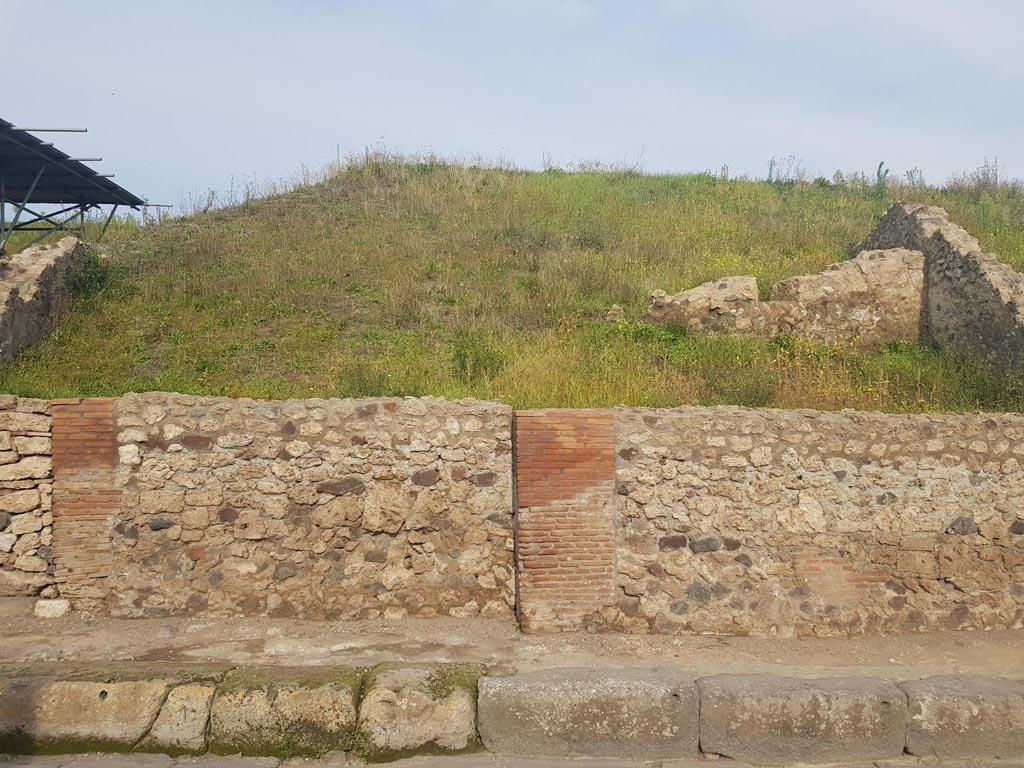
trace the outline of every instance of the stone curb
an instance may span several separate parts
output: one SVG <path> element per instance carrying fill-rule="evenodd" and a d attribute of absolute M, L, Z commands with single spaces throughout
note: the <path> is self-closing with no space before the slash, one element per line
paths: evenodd
<path fill-rule="evenodd" d="M 324 754 L 333 751 L 351 752 L 374 763 L 417 754 L 453 754 L 480 750 L 476 721 L 477 680 L 485 673 L 483 666 L 464 664 L 379 665 L 371 668 L 331 667 L 218 669 L 206 667 L 190 670 L 174 664 L 102 665 L 13 664 L 0 666 L 0 754 L 71 754 L 87 752 L 152 752 L 179 755 L 213 754 L 285 757 Z"/>
<path fill-rule="evenodd" d="M 588 757 L 679 760 L 724 757 L 755 765 L 896 760 L 907 754 L 924 758 L 984 760 L 1024 758 L 1024 682 L 993 678 L 946 676 L 894 683 L 873 677 L 807 679 L 766 675 L 721 675 L 694 679 L 669 669 L 558 669 L 501 677 L 483 677 L 482 666 L 451 664 L 385 664 L 371 668 L 329 667 L 232 669 L 143 663 L 135 665 L 5 665 L 0 668 L 0 753 L 62 754 L 99 751 L 183 754 L 221 753 L 282 757 L 348 751 L 374 763 L 419 754 L 449 755 L 479 750 L 535 758 Z"/>
<path fill-rule="evenodd" d="M 698 757 L 699 692 L 693 680 L 670 669 L 632 670 L 565 669 L 548 672 L 534 672 L 506 678 L 482 678 L 479 687 L 478 719 L 482 744 L 490 752 L 548 757 L 628 757 L 635 760 Z"/>
<path fill-rule="evenodd" d="M 531 757 L 631 756 L 635 759 L 725 757 L 755 765 L 858 763 L 896 760 L 908 753 L 933 758 L 994 759 L 1024 757 L 1024 683 L 990 678 L 939 677 L 896 684 L 874 677 L 808 679 L 767 675 L 718 675 L 692 680 L 656 670 L 580 670 L 568 669 L 480 680 L 479 729 L 485 749 Z M 687 700 L 687 686 L 697 690 L 699 717 Z M 679 699 L 664 696 L 674 690 Z"/>

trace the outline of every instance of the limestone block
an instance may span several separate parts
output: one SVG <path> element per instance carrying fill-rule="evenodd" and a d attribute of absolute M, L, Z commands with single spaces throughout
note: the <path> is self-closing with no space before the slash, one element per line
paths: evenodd
<path fill-rule="evenodd" d="M 10 411 L 0 411 L 0 430 L 16 433 L 30 433 L 34 432 L 47 433 L 51 431 L 51 418 L 47 415 Z"/>
<path fill-rule="evenodd" d="M 44 558 L 33 555 L 23 554 L 17 557 L 15 561 L 14 566 L 17 570 L 39 573 L 45 572 L 50 564 Z"/>
<path fill-rule="evenodd" d="M 891 683 L 877 678 L 823 678 L 810 680 L 762 675 L 719 675 L 698 680 L 701 698 L 700 729 L 701 749 L 706 752 L 756 764 L 820 763 L 895 759 L 904 752 L 907 706 L 903 693 Z"/>
<path fill-rule="evenodd" d="M 176 754 L 181 752 L 198 753 L 205 751 L 206 745 L 206 734 L 215 688 L 212 684 L 191 683 L 176 686 L 170 691 L 147 737 L 141 744 L 142 748 L 164 751 Z"/>
<path fill-rule="evenodd" d="M 212 704 L 209 731 L 209 750 L 216 753 L 257 755 L 278 754 L 317 754 L 350 746 L 356 726 L 355 694 L 360 684 L 361 674 L 357 669 L 333 668 L 318 676 L 308 670 L 276 668 L 240 672 L 229 675 L 218 688 Z"/>
<path fill-rule="evenodd" d="M 42 529 L 43 523 L 41 515 L 30 513 L 14 515 L 11 519 L 8 530 L 17 536 L 20 536 L 38 531 Z"/>
<path fill-rule="evenodd" d="M 22 597 L 38 595 L 42 589 L 53 582 L 53 578 L 44 572 L 34 572 L 0 569 L 0 597 Z"/>
<path fill-rule="evenodd" d="M 38 489 L 31 488 L 19 491 L 16 491 L 0 496 L 0 511 L 7 512 L 15 515 L 31 511 L 40 505 L 40 495 Z"/>
<path fill-rule="evenodd" d="M 163 680 L 128 682 L 54 681 L 19 680 L 0 681 L 0 733 L 9 737 L 19 732 L 28 741 L 47 746 L 45 751 L 74 752 L 82 749 L 93 751 L 100 749 L 119 751 L 130 749 L 144 736 L 159 710 L 168 686 Z"/>
<path fill-rule="evenodd" d="M 401 529 L 407 515 L 412 506 L 413 501 L 408 492 L 401 484 L 383 483 L 374 483 L 369 489 L 366 497 L 362 520 L 362 524 L 365 529 L 373 532 L 396 533 Z"/>
<path fill-rule="evenodd" d="M 634 759 L 698 757 L 698 689 L 692 680 L 673 670 L 624 669 L 620 670 L 564 669 L 521 674 L 504 678 L 484 678 L 480 681 L 479 704 L 479 731 L 485 748 L 494 752 L 543 757 L 630 757 Z"/>
<path fill-rule="evenodd" d="M 998 679 L 963 676 L 941 676 L 901 683 L 908 700 L 910 721 L 907 736 L 907 751 L 914 756 L 948 758 L 1024 758 L 1024 683 Z"/>
<path fill-rule="evenodd" d="M 0 481 L 9 481 L 44 478 L 50 475 L 52 468 L 52 459 L 47 456 L 30 456 L 14 463 L 0 466 Z"/>
<path fill-rule="evenodd" d="M 71 604 L 69 600 L 65 599 L 40 599 L 34 604 L 33 611 L 34 616 L 41 618 L 58 618 L 67 614 L 71 609 Z"/>
<path fill-rule="evenodd" d="M 51 451 L 51 439 L 48 437 L 22 436 L 14 437 L 14 445 L 17 452 L 23 456 L 32 455 L 49 455 Z"/>
<path fill-rule="evenodd" d="M 391 759 L 425 749 L 447 753 L 477 749 L 475 693 L 477 681 L 483 673 L 483 668 L 475 665 L 427 665 L 401 666 L 385 665 L 374 669 L 371 678 L 372 682 L 360 705 L 360 728 L 367 740 L 366 756 L 372 759 Z"/>

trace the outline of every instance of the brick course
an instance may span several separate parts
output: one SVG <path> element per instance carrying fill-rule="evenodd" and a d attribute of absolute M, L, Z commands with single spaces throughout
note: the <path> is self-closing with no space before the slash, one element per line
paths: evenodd
<path fill-rule="evenodd" d="M 106 598 L 103 582 L 111 573 L 110 528 L 120 505 L 121 493 L 113 483 L 117 457 L 115 433 L 115 400 L 110 398 L 52 400 L 53 433 L 52 440 L 54 482 L 53 501 L 53 531 L 56 578 L 62 594 L 70 598 L 101 599 Z"/>
<path fill-rule="evenodd" d="M 533 410 L 514 413 L 517 546 L 518 614 L 524 632 L 580 629 L 587 616 L 610 604 L 614 591 L 614 566 L 612 500 L 614 477 L 614 426 L 611 411 Z"/>

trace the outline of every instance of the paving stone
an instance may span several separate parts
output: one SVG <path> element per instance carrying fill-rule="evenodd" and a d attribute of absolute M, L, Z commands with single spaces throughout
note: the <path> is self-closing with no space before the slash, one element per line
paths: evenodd
<path fill-rule="evenodd" d="M 1009 758 L 1024 757 L 1024 683 L 990 678 L 966 676 L 941 676 L 902 683 L 900 687 L 907 694 L 910 719 L 907 736 L 907 751 L 913 755 L 924 757 Z"/>
<path fill-rule="evenodd" d="M 907 714 L 906 698 L 895 685 L 877 678 L 821 678 L 812 680 L 764 675 L 720 675 L 697 680 L 700 691 L 700 737 L 702 751 L 756 764 L 821 763 L 894 759 L 903 755 Z"/>
<path fill-rule="evenodd" d="M 698 757 L 698 693 L 693 680 L 672 670 L 628 669 L 612 670 L 562 669 L 528 673 L 502 678 L 485 678 L 480 681 L 478 712 L 480 734 L 485 747 L 491 752 L 548 757 L 628 757 L 634 759 Z"/>

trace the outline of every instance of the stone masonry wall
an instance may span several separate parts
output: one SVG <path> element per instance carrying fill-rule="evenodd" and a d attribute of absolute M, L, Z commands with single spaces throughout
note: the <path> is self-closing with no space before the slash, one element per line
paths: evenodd
<path fill-rule="evenodd" d="M 173 614 L 294 616 L 308 619 L 425 616 L 510 615 L 513 604 L 511 465 L 511 409 L 499 403 L 416 399 L 256 401 L 153 393 L 121 397 L 116 404 L 118 460 L 114 483 L 122 495 L 120 508 L 109 525 L 112 583 L 93 608 L 120 616 L 155 616 Z"/>
<path fill-rule="evenodd" d="M 36 344 L 46 336 L 70 305 L 72 276 L 87 261 L 88 253 L 84 245 L 74 237 L 65 237 L 55 244 L 43 244 L 29 248 L 12 256 L 0 266 L 0 360 L 10 360 L 22 351 Z"/>
<path fill-rule="evenodd" d="M 616 601 L 590 618 L 597 625 L 637 632 L 773 635 L 837 635 L 1024 626 L 1024 416 L 1015 414 L 899 416 L 851 412 L 780 411 L 724 408 L 616 409 Z"/>
<path fill-rule="evenodd" d="M 0 395 L 0 597 L 46 595 L 53 593 L 54 573 L 51 502 L 52 498 L 51 427 L 50 405 L 48 401 Z"/>
<path fill-rule="evenodd" d="M 897 203 L 885 214 L 876 228 L 861 245 L 862 249 L 903 247 L 922 251 L 925 256 L 923 327 L 924 340 L 963 355 L 984 357 L 1002 367 L 1012 369 L 1024 366 L 1024 276 L 991 255 L 983 252 L 977 240 L 950 220 L 946 211 L 940 208 L 908 203 Z"/>

